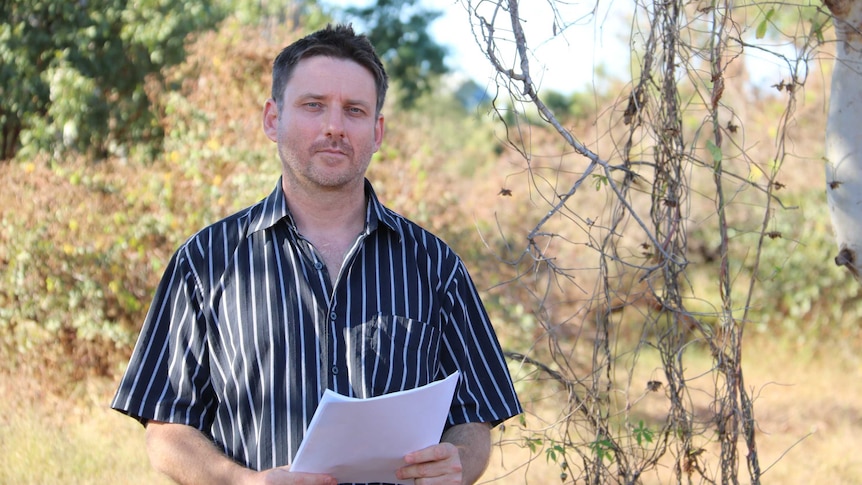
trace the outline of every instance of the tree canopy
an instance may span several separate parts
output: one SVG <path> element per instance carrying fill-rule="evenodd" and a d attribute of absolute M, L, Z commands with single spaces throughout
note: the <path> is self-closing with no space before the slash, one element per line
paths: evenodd
<path fill-rule="evenodd" d="M 10 159 L 24 146 L 35 150 L 71 148 L 100 157 L 127 143 L 157 140 L 163 136 L 155 115 L 151 113 L 146 89 L 147 83 L 159 83 L 161 69 L 179 63 L 184 57 L 184 43 L 189 33 L 214 26 L 220 17 L 208 0 L 145 0 L 134 2 L 119 0 L 16 0 L 0 3 L 0 160 Z"/>
<path fill-rule="evenodd" d="M 405 107 L 411 107 L 419 96 L 431 90 L 431 80 L 448 72 L 444 59 L 447 51 L 432 38 L 428 30 L 432 22 L 440 16 L 441 12 L 426 9 L 417 5 L 417 0 L 377 0 L 374 4 L 361 8 L 348 8 L 345 12 L 350 16 L 360 19 L 366 26 L 366 34 L 377 50 L 391 77 L 399 81 L 401 90 L 400 104 Z"/>

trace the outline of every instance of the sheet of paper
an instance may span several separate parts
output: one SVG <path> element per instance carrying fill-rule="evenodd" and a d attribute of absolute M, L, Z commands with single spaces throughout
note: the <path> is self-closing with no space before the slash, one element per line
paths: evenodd
<path fill-rule="evenodd" d="M 439 443 L 460 373 L 456 372 L 445 379 L 417 388 L 366 399 L 351 398 L 326 390 L 291 466 L 291 471 L 331 474 L 341 482 L 367 483 L 376 482 L 412 485 L 413 481 L 397 480 L 394 472 L 404 464 L 403 458 L 406 454 Z"/>

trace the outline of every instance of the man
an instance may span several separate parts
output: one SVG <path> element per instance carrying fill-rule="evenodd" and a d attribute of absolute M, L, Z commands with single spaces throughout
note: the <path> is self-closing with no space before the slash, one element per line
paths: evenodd
<path fill-rule="evenodd" d="M 397 475 L 418 485 L 472 483 L 484 472 L 490 451 L 490 427 L 521 412 L 497 339 L 471 280 L 459 257 L 438 238 L 381 205 L 365 175 L 372 156 L 380 147 L 384 132 L 383 104 L 389 80 L 370 43 L 349 26 L 335 26 L 311 34 L 284 49 L 274 61 L 272 95 L 263 108 L 263 131 L 277 144 L 283 174 L 275 190 L 264 200 L 199 232 L 178 249 L 167 267 L 112 407 L 145 423 L 147 448 L 153 466 L 179 483 L 222 484 L 335 484 L 328 475 L 291 473 L 289 466 L 325 388 L 360 399 L 416 387 L 461 371 L 441 444 L 407 453 Z"/>

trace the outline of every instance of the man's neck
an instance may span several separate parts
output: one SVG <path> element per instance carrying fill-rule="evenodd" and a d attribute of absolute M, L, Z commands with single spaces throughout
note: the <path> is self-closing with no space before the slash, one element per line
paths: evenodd
<path fill-rule="evenodd" d="M 307 191 L 283 184 L 283 188 L 290 211 L 299 232 L 306 236 L 321 235 L 327 235 L 331 237 L 342 234 L 354 237 L 361 231 L 365 224 L 366 206 L 364 183 L 341 190 L 322 191 L 312 194 Z"/>
<path fill-rule="evenodd" d="M 349 250 L 365 226 L 366 200 L 363 183 L 358 189 L 325 191 L 315 194 L 310 194 L 302 190 L 295 190 L 285 185 L 284 190 L 288 205 L 299 233 L 314 246 L 319 256 L 323 259 L 331 280 L 336 281 Z"/>

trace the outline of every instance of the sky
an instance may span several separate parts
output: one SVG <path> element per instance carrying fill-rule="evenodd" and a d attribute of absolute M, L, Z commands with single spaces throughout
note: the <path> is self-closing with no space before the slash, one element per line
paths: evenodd
<path fill-rule="evenodd" d="M 602 82 L 601 71 L 610 78 L 630 80 L 631 6 L 622 2 L 590 0 L 523 0 L 520 15 L 531 54 L 531 76 L 540 90 L 549 89 L 566 94 L 579 91 Z M 430 31 L 435 40 L 448 49 L 447 65 L 455 76 L 466 76 L 486 88 L 494 83 L 495 71 L 474 38 L 472 30 L 478 28 L 478 21 L 465 7 L 466 0 L 420 0 L 425 7 L 443 14 L 431 24 Z M 749 49 L 747 55 L 753 58 L 746 63 L 751 82 L 767 86 L 782 79 L 788 72 L 774 56 L 759 55 L 759 51 Z M 496 36 L 500 38 L 501 60 L 516 68 L 512 37 L 507 33 L 512 30 L 506 12 L 498 12 L 495 21 Z M 496 0 L 471 0 L 474 5 L 479 5 L 479 13 L 489 20 L 493 17 Z M 324 4 L 340 7 L 371 5 L 375 0 L 323 0 Z M 550 6 L 554 5 L 557 10 L 556 17 Z M 792 47 L 786 54 L 793 58 Z"/>
<path fill-rule="evenodd" d="M 550 89 L 566 93 L 585 87 L 595 80 L 594 73 L 597 66 L 616 76 L 626 76 L 629 60 L 629 53 L 620 35 L 613 37 L 613 28 L 624 27 L 625 19 L 609 17 L 604 26 L 586 7 L 593 7 L 588 1 L 566 6 L 564 2 L 557 2 L 559 17 L 570 25 L 565 29 L 558 25 L 555 37 L 554 16 L 547 1 L 521 2 L 530 7 L 519 13 L 528 43 L 531 47 L 530 66 L 531 74 L 540 89 Z M 473 36 L 471 25 L 478 29 L 478 20 L 471 17 L 459 0 L 426 0 L 425 4 L 442 11 L 444 15 L 432 25 L 431 30 L 440 43 L 448 47 L 450 51 L 449 65 L 454 70 L 462 70 L 481 85 L 494 76 L 493 68 Z M 498 44 L 501 48 L 501 60 L 510 64 L 515 62 L 513 37 L 507 33 L 512 29 L 506 12 L 499 12 L 495 21 L 496 34 L 506 39 Z M 487 19 L 492 19 L 495 12 L 490 8 L 480 8 L 480 13 Z M 492 2 L 474 2 L 491 8 Z"/>
<path fill-rule="evenodd" d="M 587 87 L 594 79 L 595 67 L 600 66 L 614 77 L 623 77 L 628 73 L 629 52 L 618 32 L 615 39 L 612 28 L 626 27 L 624 18 L 600 13 L 593 16 L 582 4 L 565 6 L 566 2 L 557 2 L 560 16 L 570 24 L 567 29 L 558 28 L 558 35 L 554 36 L 554 16 L 547 1 L 531 1 L 525 12 L 520 12 L 528 42 L 531 46 L 534 56 L 530 58 L 532 78 L 541 89 L 552 89 L 559 92 L 568 93 Z M 471 26 L 479 22 L 470 16 L 461 0 L 422 0 L 423 5 L 432 10 L 441 11 L 442 15 L 431 24 L 430 32 L 437 42 L 447 48 L 449 54 L 446 60 L 448 66 L 456 75 L 462 74 L 483 86 L 493 83 L 494 70 L 474 38 Z M 501 60 L 511 64 L 515 59 L 511 35 L 505 35 L 511 29 L 506 12 L 499 12 L 495 22 L 497 34 L 505 39 L 499 43 L 501 50 Z M 373 0 L 325 0 L 325 4 L 341 7 L 370 5 Z M 473 1 L 480 6 L 480 13 L 490 20 L 495 13 L 490 8 L 494 2 Z"/>

